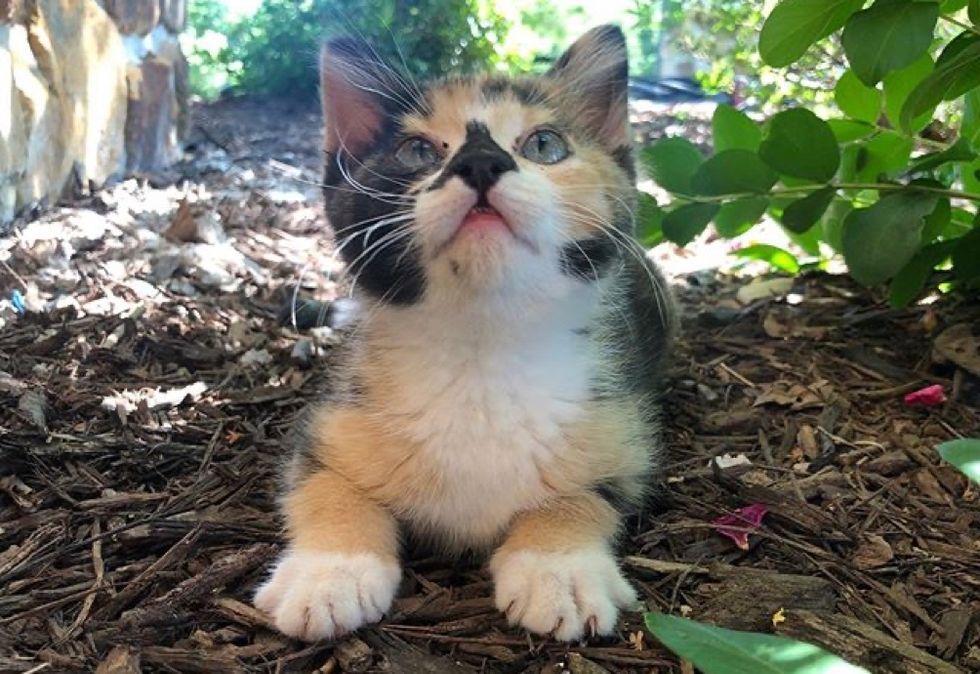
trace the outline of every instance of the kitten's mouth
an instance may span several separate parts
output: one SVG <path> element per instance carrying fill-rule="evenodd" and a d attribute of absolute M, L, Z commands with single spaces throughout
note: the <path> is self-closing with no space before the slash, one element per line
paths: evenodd
<path fill-rule="evenodd" d="M 491 232 L 498 230 L 506 233 L 520 243 L 530 248 L 536 252 L 536 247 L 524 237 L 518 234 L 505 217 L 495 208 L 486 203 L 477 203 L 466 212 L 453 234 L 438 248 L 437 255 L 451 245 L 459 238 L 470 233 L 478 235 L 485 232 Z"/>
<path fill-rule="evenodd" d="M 457 235 L 464 230 L 471 229 L 480 229 L 503 228 L 512 233 L 513 232 L 509 224 L 499 212 L 491 206 L 487 205 L 476 205 L 464 216 L 456 233 Z"/>

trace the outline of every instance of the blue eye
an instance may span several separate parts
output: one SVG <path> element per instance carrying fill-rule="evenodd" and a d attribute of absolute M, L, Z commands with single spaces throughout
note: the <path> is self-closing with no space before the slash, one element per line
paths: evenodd
<path fill-rule="evenodd" d="M 411 137 L 401 143 L 395 153 L 396 159 L 407 168 L 414 170 L 419 170 L 437 164 L 441 158 L 434 145 L 426 139 L 421 137 Z"/>
<path fill-rule="evenodd" d="M 521 149 L 521 154 L 531 161 L 542 164 L 554 164 L 568 157 L 570 153 L 568 145 L 564 139 L 555 131 L 544 129 L 533 132 L 526 140 Z"/>

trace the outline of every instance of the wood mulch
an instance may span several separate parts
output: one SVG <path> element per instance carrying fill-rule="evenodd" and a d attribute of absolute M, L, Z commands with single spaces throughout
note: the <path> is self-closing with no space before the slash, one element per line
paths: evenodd
<path fill-rule="evenodd" d="M 0 238 L 0 672 L 481 672 L 692 672 L 643 631 L 641 613 L 627 613 L 615 638 L 568 647 L 507 628 L 491 604 L 491 583 L 479 563 L 411 558 L 401 596 L 385 622 L 340 643 L 303 644 L 281 637 L 248 601 L 282 543 L 273 499 L 284 436 L 324 382 L 322 360 L 338 337 L 327 329 L 296 325 L 279 310 L 294 294 L 330 302 L 338 288 L 316 190 L 319 136 L 315 111 L 289 105 L 234 102 L 199 110 L 195 149 L 175 174 L 148 176 L 77 198 Z M 671 374 L 669 452 L 663 496 L 630 525 L 623 544 L 626 570 L 649 608 L 739 629 L 770 631 L 818 643 L 877 673 L 980 671 L 980 489 L 936 457 L 934 446 L 951 438 L 980 434 L 980 382 L 969 358 L 951 361 L 935 341 L 953 336 L 972 349 L 980 342 L 980 304 L 951 299 L 896 312 L 843 277 L 816 273 L 796 279 L 773 298 L 736 300 L 750 279 L 699 271 L 674 278 L 686 319 Z M 740 507 L 764 503 L 769 512 L 741 550 L 710 523 Z M 906 406 L 904 394 L 930 384 L 942 384 L 949 401 L 930 409 Z M 18 316 L 10 299 L 17 289 L 28 311 Z"/>

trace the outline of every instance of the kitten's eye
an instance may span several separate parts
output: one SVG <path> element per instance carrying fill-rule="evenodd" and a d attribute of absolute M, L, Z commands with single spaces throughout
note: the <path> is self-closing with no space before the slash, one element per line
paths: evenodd
<path fill-rule="evenodd" d="M 434 145 L 423 137 L 411 137 L 400 144 L 395 153 L 396 159 L 406 167 L 410 169 L 417 170 L 432 166 L 440 161 L 440 157 Z"/>
<path fill-rule="evenodd" d="M 528 137 L 521 149 L 521 154 L 526 158 L 539 164 L 554 164 L 568 157 L 570 153 L 567 143 L 558 133 L 550 130 L 538 130 Z"/>

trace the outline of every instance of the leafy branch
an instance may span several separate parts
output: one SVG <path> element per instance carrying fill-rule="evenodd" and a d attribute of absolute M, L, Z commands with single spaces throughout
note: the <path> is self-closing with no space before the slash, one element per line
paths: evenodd
<path fill-rule="evenodd" d="M 833 88 L 834 100 L 843 116 L 824 120 L 805 107 L 784 110 L 760 125 L 732 106 L 719 105 L 712 120 L 713 154 L 706 158 L 693 144 L 681 138 L 664 138 L 640 153 L 648 174 L 671 195 L 671 203 L 661 206 L 645 198 L 641 202 L 640 234 L 647 244 L 666 239 L 685 246 L 711 224 L 721 237 L 738 237 L 767 216 L 779 222 L 793 241 L 817 257 L 828 247 L 842 255 L 853 277 L 867 287 L 889 284 L 889 300 L 897 307 L 913 301 L 929 284 L 936 266 L 950 271 L 942 281 L 962 290 L 980 288 L 980 79 L 980 0 L 900 2 L 877 0 L 865 9 L 865 0 L 781 0 L 764 22 L 759 41 L 760 56 L 769 66 L 785 68 L 803 57 L 811 46 L 839 36 L 849 66 Z M 920 133 L 933 122 L 937 109 L 958 111 L 958 137 L 950 144 L 922 138 Z M 792 271 L 796 267 L 784 264 L 788 252 L 769 246 L 773 266 Z M 941 20 L 963 30 L 951 40 L 936 32 Z M 951 15 L 966 9 L 971 25 Z M 913 157 L 916 147 L 928 152 Z"/>
<path fill-rule="evenodd" d="M 816 184 L 773 188 L 766 194 L 771 197 L 786 196 L 812 193 L 829 189 L 835 192 L 845 190 L 858 190 L 863 191 L 870 190 L 882 192 L 911 192 L 935 194 L 955 199 L 960 199 L 980 203 L 980 193 L 972 193 L 941 187 L 911 183 L 907 184 L 873 182 L 871 183 L 840 183 Z M 677 201 L 688 203 L 719 203 L 761 196 L 754 192 L 734 192 L 726 194 L 707 196 L 684 195 L 680 194 L 673 195 Z"/>

